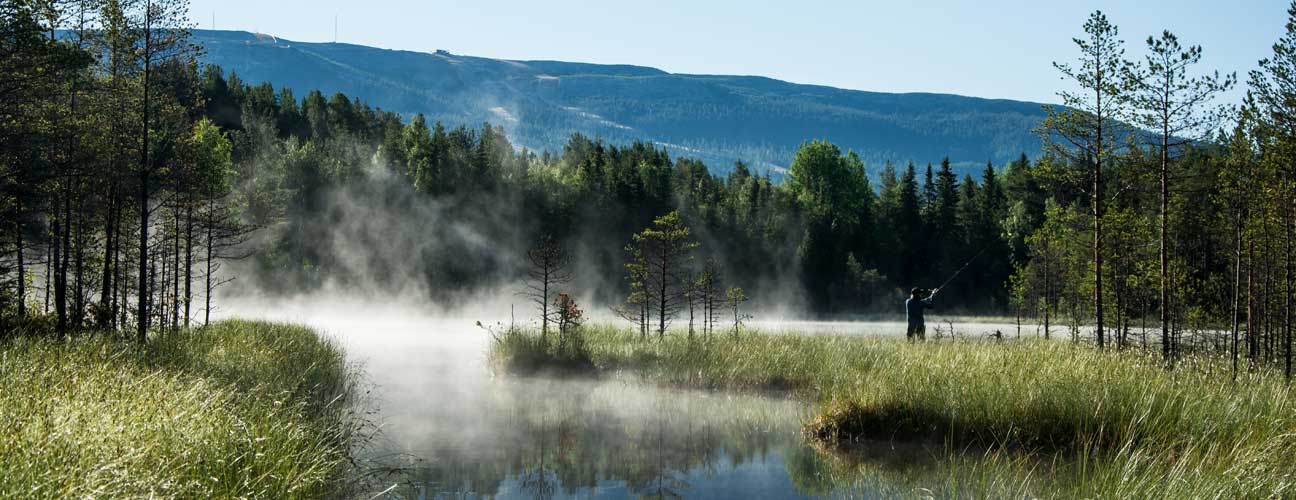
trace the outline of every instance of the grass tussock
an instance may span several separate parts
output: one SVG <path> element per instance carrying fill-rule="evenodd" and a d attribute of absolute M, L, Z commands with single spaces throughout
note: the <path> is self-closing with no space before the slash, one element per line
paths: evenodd
<path fill-rule="evenodd" d="M 245 321 L 228 321 L 200 330 L 157 337 L 146 347 L 106 336 L 89 336 L 66 341 L 18 337 L 0 342 L 0 498 L 327 498 L 347 455 L 352 425 L 347 402 L 351 388 L 341 349 L 304 327 Z"/>
<path fill-rule="evenodd" d="M 519 328 L 512 327 L 499 330 L 486 329 L 492 335 L 493 343 L 489 355 L 489 361 L 492 366 L 510 373 L 521 375 L 532 375 L 543 374 L 553 376 L 587 376 L 596 373 L 586 341 L 585 328 L 576 328 L 566 332 L 555 332 L 545 335 Z"/>
<path fill-rule="evenodd" d="M 1052 477 L 1046 497 L 1290 497 L 1296 494 L 1296 410 L 1289 385 L 1277 373 L 1242 374 L 1235 383 L 1224 360 L 1200 358 L 1167 372 L 1156 357 L 1134 352 L 1098 352 L 1090 347 L 1043 341 L 997 343 L 973 341 L 915 344 L 880 338 L 762 334 L 689 339 L 683 332 L 646 340 L 614 327 L 592 327 L 585 336 L 592 364 L 600 371 L 630 371 L 657 383 L 712 389 L 776 391 L 819 402 L 820 409 L 805 428 L 806 436 L 832 448 L 849 448 L 854 441 L 873 439 L 937 441 L 956 448 L 989 450 L 976 466 L 959 471 L 983 481 L 1007 481 L 1017 491 L 1046 471 Z"/>

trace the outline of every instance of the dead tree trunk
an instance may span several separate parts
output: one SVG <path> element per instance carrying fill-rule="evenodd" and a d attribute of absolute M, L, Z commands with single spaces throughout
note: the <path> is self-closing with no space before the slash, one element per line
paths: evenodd
<path fill-rule="evenodd" d="M 208 326 L 210 322 L 211 303 L 213 288 L 213 273 L 214 221 L 214 202 L 209 200 L 207 214 L 205 260 L 206 267 L 205 278 L 205 289 L 204 326 Z"/>
<path fill-rule="evenodd" d="M 658 328 L 659 339 L 663 339 L 666 329 L 666 322 L 668 302 L 669 278 L 669 264 L 666 256 L 664 250 L 662 255 L 659 260 L 660 281 L 659 310 L 659 330 Z"/>
<path fill-rule="evenodd" d="M 173 223 L 172 268 L 172 275 L 171 326 L 172 331 L 178 331 L 180 323 L 179 321 L 180 305 L 180 265 L 181 249 L 180 240 L 181 234 L 179 206 L 179 197 L 178 195 L 172 209 Z"/>
<path fill-rule="evenodd" d="M 185 244 L 184 283 L 184 325 L 186 329 L 189 328 L 191 320 L 192 288 L 193 248 L 193 232 L 194 228 L 193 211 L 192 205 L 186 208 Z"/>
<path fill-rule="evenodd" d="M 696 278 L 690 272 L 685 283 L 685 299 L 687 304 L 689 320 L 688 321 L 688 335 L 689 339 L 693 339 L 695 332 L 694 328 L 695 324 L 696 286 L 695 282 Z"/>
<path fill-rule="evenodd" d="M 1172 350 L 1169 323 L 1170 312 L 1168 259 L 1169 175 L 1169 139 L 1171 134 L 1167 127 L 1169 119 L 1162 119 L 1163 129 L 1161 136 L 1162 140 L 1160 152 L 1160 234 L 1159 256 L 1160 264 L 1160 318 L 1163 356 L 1168 368 L 1174 368 L 1174 354 Z"/>
<path fill-rule="evenodd" d="M 85 219 L 83 215 L 85 212 L 84 207 L 78 207 L 76 219 L 76 226 L 74 267 L 75 271 L 74 278 L 74 313 L 72 319 L 73 329 L 78 330 L 83 328 L 86 309 L 84 283 L 84 264 L 85 234 L 84 225 Z"/>
<path fill-rule="evenodd" d="M 53 230 L 54 234 L 53 263 L 54 296 L 55 308 L 57 319 L 57 331 L 60 336 L 66 333 L 67 323 L 66 280 L 64 279 L 63 256 L 66 252 L 62 238 L 63 221 L 59 220 L 63 214 L 59 214 L 55 219 Z"/>
<path fill-rule="evenodd" d="M 51 280 L 53 275 L 53 271 L 52 267 L 54 246 L 51 242 L 47 242 L 45 246 L 45 262 L 44 287 L 44 295 L 43 314 L 48 315 L 49 313 L 51 297 Z"/>
<path fill-rule="evenodd" d="M 1237 209 L 1234 230 L 1234 269 L 1232 311 L 1231 346 L 1232 356 L 1232 373 L 1234 381 L 1236 381 L 1238 371 L 1239 351 L 1240 296 L 1241 290 L 1242 248 L 1242 209 Z"/>
<path fill-rule="evenodd" d="M 101 329 L 108 329 L 113 324 L 114 309 L 109 306 L 113 303 L 113 291 L 115 290 L 113 277 L 115 224 L 114 220 L 116 200 L 113 191 L 109 190 L 108 198 L 109 206 L 105 211 L 104 232 L 105 236 L 100 287 L 99 308 L 96 319 L 97 327 Z"/>
<path fill-rule="evenodd" d="M 112 308 L 112 329 L 125 328 L 126 322 L 123 316 L 119 323 L 119 315 L 124 316 L 126 307 L 121 307 L 126 299 L 126 286 L 123 280 L 121 264 L 122 260 L 121 254 L 123 237 L 124 236 L 122 224 L 123 204 L 119 200 L 116 204 L 114 217 L 114 231 L 116 235 L 113 242 L 112 268 L 113 286 Z"/>
<path fill-rule="evenodd" d="M 18 299 L 17 312 L 19 320 L 26 318 L 26 276 L 24 256 L 25 251 L 22 222 L 23 217 L 21 196 L 16 197 L 16 204 L 17 214 L 15 220 L 15 236 L 16 246 L 15 250 L 17 266 L 18 281 L 17 285 L 18 293 Z"/>
<path fill-rule="evenodd" d="M 169 284 L 170 260 L 169 243 L 165 235 L 166 221 L 161 221 L 162 225 L 159 229 L 158 239 L 157 258 L 154 264 L 156 276 L 156 280 L 153 286 L 157 297 L 152 308 L 156 311 L 157 324 L 159 329 L 165 332 L 169 327 L 169 316 L 170 306 L 169 301 L 171 288 Z"/>
<path fill-rule="evenodd" d="M 1257 340 L 1255 336 L 1255 311 L 1254 288 L 1254 243 L 1253 238 L 1248 240 L 1246 258 L 1247 265 L 1246 290 L 1246 307 L 1247 311 L 1246 326 L 1246 334 L 1248 349 L 1248 366 L 1249 370 L 1254 370 L 1256 362 L 1256 352 L 1258 347 Z"/>
<path fill-rule="evenodd" d="M 140 223 L 139 246 L 139 273 L 137 315 L 137 339 L 142 344 L 147 341 L 147 330 L 149 323 L 149 254 L 148 249 L 150 192 L 149 187 L 151 165 L 149 156 L 150 148 L 151 101 L 150 103 L 152 41 L 153 31 L 149 25 L 145 27 L 143 46 L 143 86 L 141 155 L 139 177 L 139 197 L 138 202 Z M 152 5 L 146 5 L 150 10 Z M 145 13 L 146 17 L 152 13 Z"/>
<path fill-rule="evenodd" d="M 549 302 L 548 297 L 552 294 L 549 288 L 550 282 L 550 270 L 548 266 L 545 266 L 542 272 L 541 297 L 540 298 L 542 317 L 542 341 L 547 341 L 548 327 L 550 320 Z"/>
<path fill-rule="evenodd" d="M 1096 161 L 1093 179 L 1092 209 L 1093 221 L 1093 234 L 1092 249 L 1094 265 L 1094 296 L 1095 332 L 1097 345 L 1100 350 L 1105 347 L 1104 329 L 1103 280 L 1102 229 L 1102 199 L 1100 191 L 1101 187 L 1101 157 Z M 1098 133 L 1101 137 L 1101 124 Z"/>
<path fill-rule="evenodd" d="M 1284 309 L 1285 377 L 1290 382 L 1292 375 L 1292 341 L 1293 301 L 1294 297 L 1293 290 L 1293 238 L 1296 238 L 1296 227 L 1293 220 L 1293 213 L 1296 209 L 1296 202 L 1289 202 L 1286 219 L 1285 260 L 1285 272 L 1284 279 L 1286 286 L 1286 293 Z"/>

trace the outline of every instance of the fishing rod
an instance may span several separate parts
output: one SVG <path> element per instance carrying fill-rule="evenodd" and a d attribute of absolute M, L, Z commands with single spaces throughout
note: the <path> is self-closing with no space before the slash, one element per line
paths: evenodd
<path fill-rule="evenodd" d="M 936 288 L 936 290 L 942 289 L 951 282 L 958 276 L 973 262 L 982 255 L 985 251 L 989 249 L 989 244 L 983 248 L 954 273 L 946 281 Z"/>

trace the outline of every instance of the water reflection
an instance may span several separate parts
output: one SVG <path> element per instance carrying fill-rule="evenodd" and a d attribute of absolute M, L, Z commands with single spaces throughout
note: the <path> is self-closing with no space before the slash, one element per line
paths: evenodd
<path fill-rule="evenodd" d="M 312 304 L 308 302 L 235 308 L 240 315 L 306 323 L 336 338 L 364 371 L 381 432 L 358 453 L 372 472 L 372 492 L 362 498 L 615 498 L 638 497 L 744 498 L 796 498 L 814 496 L 888 497 L 911 495 L 938 478 L 948 455 L 939 449 L 880 442 L 848 457 L 814 450 L 800 436 L 801 425 L 813 409 L 805 403 L 779 398 L 652 387 L 638 383 L 628 374 L 596 380 L 496 377 L 485 364 L 488 338 L 471 320 L 421 316 L 395 305 Z"/>
<path fill-rule="evenodd" d="M 657 497 L 794 497 L 804 495 L 789 475 L 788 454 L 815 455 L 799 439 L 799 426 L 808 409 L 802 404 L 784 400 L 649 388 L 622 381 L 518 380 L 497 380 L 486 395 L 490 411 L 483 412 L 475 425 L 493 432 L 456 435 L 433 431 L 390 440 L 387 455 L 408 457 L 402 487 L 391 494 L 405 498 L 480 496 L 539 498 L 652 496 Z M 387 428 L 386 437 L 395 438 L 394 429 Z M 813 466 L 802 471 L 814 475 Z"/>

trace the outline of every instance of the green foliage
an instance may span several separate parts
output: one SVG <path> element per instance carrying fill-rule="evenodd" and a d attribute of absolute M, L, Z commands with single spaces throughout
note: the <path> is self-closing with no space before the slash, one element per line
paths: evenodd
<path fill-rule="evenodd" d="M 805 286 L 812 292 L 813 304 L 826 309 L 831 302 L 830 293 L 834 287 L 842 287 L 848 255 L 853 252 L 863 253 L 868 250 L 861 243 L 869 236 L 865 233 L 872 227 L 874 196 L 865 173 L 863 162 L 853 153 L 842 154 L 838 147 L 825 141 L 812 141 L 801 146 L 794 158 L 789 171 L 787 186 L 803 210 L 806 225 L 805 234 L 798 249 Z"/>
<path fill-rule="evenodd" d="M 587 342 L 587 329 L 577 324 L 572 324 L 566 332 L 556 338 L 539 334 L 522 328 L 508 327 L 499 332 L 487 329 L 488 333 L 492 335 L 492 345 L 489 354 L 490 363 L 496 368 L 517 375 L 586 375 L 592 372 L 594 367 Z"/>
<path fill-rule="evenodd" d="M 211 119 L 203 118 L 194 124 L 192 134 L 184 140 L 185 152 L 189 155 L 184 162 L 191 166 L 192 171 L 187 173 L 187 180 L 203 187 L 208 197 L 217 198 L 225 196 L 231 189 L 236 173 L 232 168 L 232 145 L 225 132 L 215 125 Z"/>
<path fill-rule="evenodd" d="M 71 303 L 76 283 L 109 291 L 62 307 L 70 324 L 88 316 L 136 319 L 111 306 L 168 273 L 193 278 L 176 260 L 215 247 L 214 260 L 251 254 L 242 281 L 270 292 L 293 293 L 332 284 L 394 292 L 425 289 L 428 298 L 452 304 L 473 293 L 508 284 L 524 274 L 520 247 L 546 233 L 582 252 L 581 274 L 572 286 L 598 297 L 629 297 L 621 311 L 646 330 L 651 319 L 662 329 L 661 287 L 646 286 L 652 277 L 633 252 L 621 252 L 629 238 L 672 211 L 717 264 L 716 278 L 759 298 L 792 296 L 792 306 L 829 316 L 898 310 L 904 289 L 939 284 L 971 260 L 973 264 L 943 293 L 941 306 L 960 311 L 1038 314 L 1041 294 L 1038 277 L 1012 279 L 1015 271 L 1032 272 L 1030 238 L 1044 223 L 1048 199 L 1094 228 L 1067 232 L 1065 238 L 1092 240 L 1090 265 L 1100 256 L 1112 262 L 1109 270 L 1070 270 L 1070 277 L 1112 283 L 1085 302 L 1092 311 L 1070 315 L 1078 324 L 1112 313 L 1123 328 L 1171 300 L 1144 297 L 1148 254 L 1135 246 L 1159 211 L 1147 203 L 1154 150 L 1139 147 L 1121 121 L 1127 82 L 1108 79 L 1123 75 L 1116 29 L 1099 12 L 1087 23 L 1078 65 L 1059 67 L 1086 91 L 1042 129 L 1051 142 L 1045 156 L 985 167 L 976 177 L 948 158 L 920 174 L 914 165 L 872 164 L 824 139 L 799 144 L 783 181 L 760 173 L 769 165 L 736 162 L 724 177 L 710 173 L 726 167 L 672 154 L 671 146 L 645 142 L 615 142 L 552 129 L 545 134 L 565 141 L 560 151 L 518 150 L 500 125 L 447 126 L 431 115 L 406 118 L 344 94 L 278 88 L 210 67 L 197 68 L 183 53 L 156 67 L 152 126 L 139 121 L 139 62 L 116 45 L 134 40 L 131 15 L 119 27 L 106 12 L 102 45 L 92 45 L 93 67 L 47 65 L 50 72 L 75 72 L 106 89 L 72 113 L 56 81 L 42 113 L 25 113 L 17 130 L 52 130 L 37 143 L 5 142 L 6 165 L 22 166 L 0 181 L 3 225 L 0 311 L 31 303 L 32 289 L 16 289 L 38 261 L 64 262 L 43 251 L 65 248 L 82 260 L 53 268 L 56 288 Z M 1177 145 L 1173 174 L 1182 190 L 1169 199 L 1171 274 L 1183 277 L 1182 311 L 1197 310 L 1217 326 L 1229 317 L 1229 221 L 1246 220 L 1245 237 L 1279 241 L 1290 211 L 1282 119 L 1282 58 L 1276 56 L 1257 81 L 1272 81 L 1243 127 L 1254 168 L 1228 167 L 1223 142 Z M 149 207 L 138 207 L 136 177 L 115 175 L 137 167 L 144 128 L 151 131 L 152 174 Z M 184 294 L 172 279 L 169 288 L 145 287 L 146 300 L 174 306 Z M 259 227 L 253 245 L 240 246 L 219 236 Z M 1273 258 L 1254 267 L 1273 270 L 1273 289 L 1291 288 L 1277 273 L 1285 263 Z M 69 47 L 35 38 L 30 57 Z M 93 159 L 84 176 L 62 176 L 77 158 Z M 142 249 L 153 249 L 140 272 L 118 263 L 134 261 Z M 166 307 L 153 309 L 146 321 L 176 320 Z M 1232 193 L 1198 205 L 1192 193 Z M 1108 243 L 1098 225 L 1120 222 Z M 21 273 L 8 263 L 16 253 L 27 258 Z M 1070 294 L 1099 286 L 1067 282 Z M 1231 204 L 1247 205 L 1256 216 L 1242 217 Z M 222 169 L 226 153 L 220 135 L 228 139 L 229 172 Z M 213 242 L 204 242 L 204 226 L 215 226 Z M 1263 255 L 1283 256 L 1282 249 L 1270 244 Z M 150 236 L 142 247 L 136 237 L 146 228 Z M 1106 182 L 1095 182 L 1100 159 Z M 62 112 L 67 122 L 43 123 Z M 531 127 L 505 118 L 505 127 Z M 250 51 L 266 45 L 238 42 Z M 94 145 L 66 151 L 65 144 Z"/>
<path fill-rule="evenodd" d="M 412 182 L 414 189 L 425 192 L 431 191 L 437 175 L 436 167 L 442 160 L 436 149 L 424 116 L 420 114 L 410 121 L 403 131 L 403 146 L 402 157 L 409 163 L 406 171 Z"/>
<path fill-rule="evenodd" d="M 1034 313 L 1048 327 L 1058 323 L 1058 310 L 1069 311 L 1083 310 L 1088 303 L 1088 292 L 1086 276 L 1086 247 L 1083 243 L 1084 223 L 1079 214 L 1065 209 L 1051 199 L 1047 202 L 1043 225 L 1025 237 L 1025 245 L 1028 249 L 1028 259 L 1020 265 L 1014 277 L 1014 292 L 1018 307 Z M 1046 328 L 1045 333 L 1046 339 L 1051 333 L 1050 328 Z"/>
<path fill-rule="evenodd" d="M 858 224 L 858 212 L 864 200 L 859 195 L 866 184 L 862 162 L 853 154 L 843 155 L 838 147 L 825 141 L 816 140 L 802 145 L 795 156 L 789 169 L 788 186 L 796 195 L 807 214 L 814 220 L 823 220 L 832 228 L 848 228 Z"/>
<path fill-rule="evenodd" d="M 21 337 L 0 342 L 4 363 L 0 365 L 0 449 L 0 497 L 70 498 L 90 495 L 106 498 L 166 497 L 171 498 L 320 498 L 334 493 L 347 459 L 355 423 L 349 408 L 352 387 L 340 348 L 307 329 L 294 326 L 238 321 L 215 324 L 203 330 L 162 336 L 143 348 L 105 334 L 63 341 Z"/>
<path fill-rule="evenodd" d="M 685 306 L 691 284 L 686 270 L 693 262 L 693 252 L 700 246 L 692 237 L 689 228 L 683 223 L 678 212 L 671 212 L 654 220 L 652 226 L 634 235 L 626 250 L 631 256 L 631 263 L 627 264 L 627 276 L 633 291 L 642 290 L 646 295 L 645 319 L 649 313 L 657 318 L 657 333 L 662 337 L 678 312 Z"/>
<path fill-rule="evenodd" d="M 958 182 L 948 161 L 942 163 L 930 208 L 918 194 L 916 180 L 907 174 L 903 182 L 884 173 L 881 194 L 875 192 L 860 158 L 823 140 L 805 143 L 784 184 L 752 173 L 746 164 L 737 164 L 725 179 L 711 174 L 705 163 L 689 158 L 671 158 L 665 149 L 639 141 L 623 147 L 573 133 L 561 153 L 515 151 L 497 126 L 449 129 L 417 115 L 409 121 L 350 98 L 310 93 L 301 102 L 290 102 L 294 92 L 244 84 L 241 78 L 208 68 L 199 81 L 212 123 L 227 123 L 238 182 L 229 202 L 249 226 L 263 228 L 249 275 L 262 289 L 292 291 L 317 287 L 325 282 L 383 284 L 370 275 L 408 265 L 401 273 L 427 284 L 433 300 L 455 301 L 459 291 L 501 286 L 525 271 L 496 252 L 464 250 L 462 226 L 472 226 L 475 241 L 530 241 L 549 233 L 565 244 L 590 249 L 589 276 L 635 274 L 636 256 L 614 251 L 625 246 L 625 237 L 653 224 L 653 215 L 674 212 L 717 261 L 716 278 L 741 286 L 756 296 L 768 295 L 761 288 L 797 278 L 809 294 L 803 305 L 823 313 L 856 313 L 886 308 L 894 290 L 945 278 L 965 258 L 968 230 L 958 216 Z M 651 318 L 660 331 L 661 313 L 645 310 L 650 301 L 660 310 L 660 286 L 654 293 L 638 284 L 645 276 L 622 283 L 582 282 L 575 285 L 633 299 L 620 312 L 646 329 Z M 319 244 L 324 241 L 367 241 L 380 226 L 410 236 L 386 240 L 389 250 L 356 253 Z M 954 293 L 968 310 L 1003 309 L 1006 301 L 971 290 Z M 998 284 L 1006 281 L 1012 266 L 996 263 L 979 279 Z M 861 289 L 853 272 L 872 269 L 882 281 Z M 350 217 L 356 204 L 393 217 Z M 428 219 L 453 223 L 427 226 Z M 384 255 L 402 255 L 398 263 Z M 398 176 L 375 175 L 386 170 Z"/>
<path fill-rule="evenodd" d="M 1128 131 L 1120 120 L 1130 96 L 1130 81 L 1126 78 L 1127 62 L 1124 58 L 1123 40 L 1119 39 L 1119 29 L 1100 11 L 1094 11 L 1084 25 L 1084 36 L 1073 39 L 1080 53 L 1079 66 L 1063 63 L 1053 63 L 1064 78 L 1075 83 L 1081 90 L 1059 92 L 1063 107 L 1045 107 L 1049 114 L 1038 129 L 1045 140 L 1045 145 L 1054 153 L 1091 162 L 1099 166 L 1119 155 L 1125 145 L 1121 136 Z"/>

